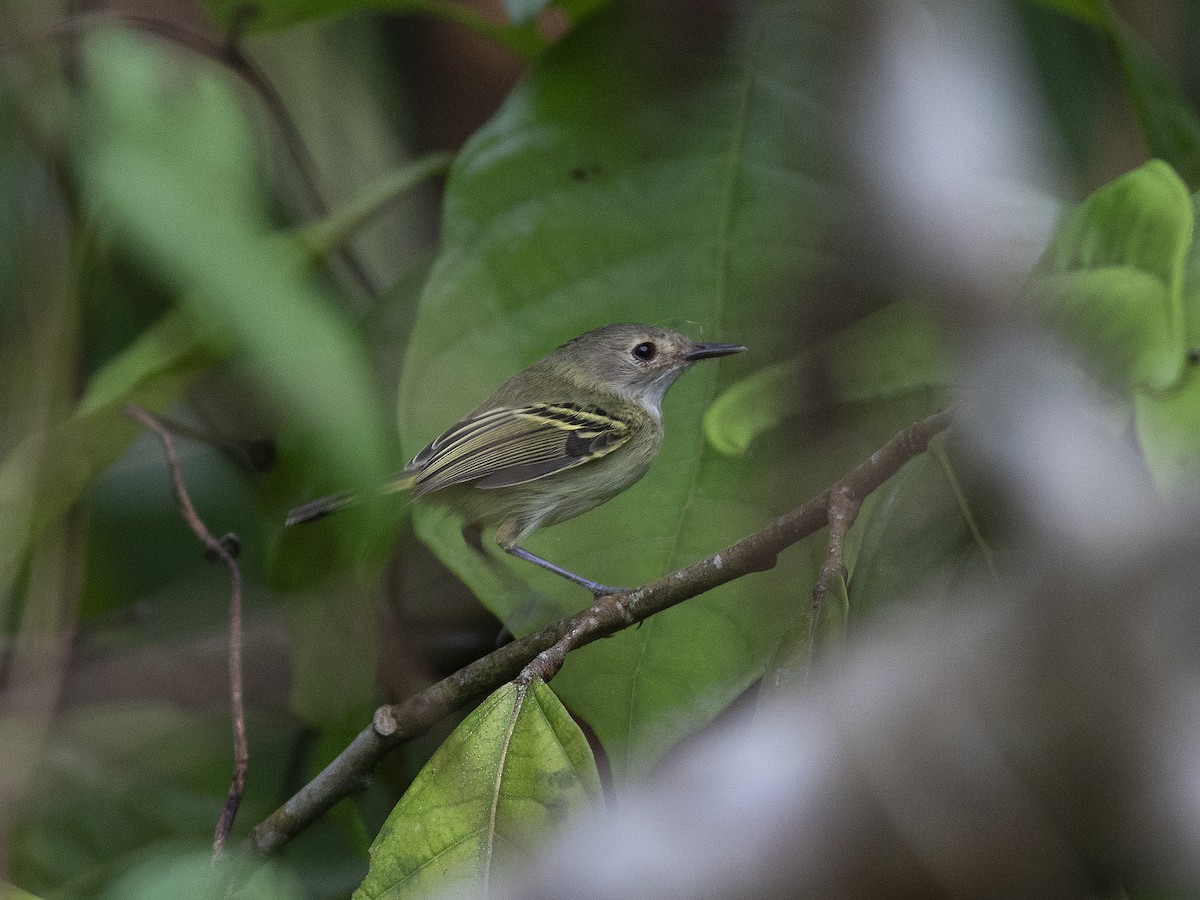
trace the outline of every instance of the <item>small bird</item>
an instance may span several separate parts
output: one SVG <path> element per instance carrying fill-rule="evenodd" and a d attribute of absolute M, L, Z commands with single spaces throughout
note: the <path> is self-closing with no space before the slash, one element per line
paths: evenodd
<path fill-rule="evenodd" d="M 554 350 L 501 385 L 485 402 L 419 452 L 383 490 L 388 493 L 412 489 L 414 499 L 424 497 L 453 506 L 463 515 L 465 529 L 496 526 L 496 541 L 504 551 L 570 580 L 598 596 L 623 590 L 589 580 L 525 550 L 519 544 L 538 528 L 559 523 L 589 511 L 630 487 L 647 472 L 661 448 L 663 433 L 661 405 L 666 391 L 693 362 L 742 352 L 747 348 L 733 343 L 697 342 L 670 330 L 641 324 L 614 324 L 589 331 Z M 318 519 L 351 505 L 355 498 L 343 493 L 324 497 L 293 509 L 287 517 L 287 526 Z"/>

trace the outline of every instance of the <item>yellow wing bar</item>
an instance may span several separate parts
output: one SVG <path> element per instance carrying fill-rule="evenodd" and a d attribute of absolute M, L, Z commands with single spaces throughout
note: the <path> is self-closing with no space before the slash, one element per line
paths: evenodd
<path fill-rule="evenodd" d="M 513 408 L 493 408 L 459 422 L 414 457 L 405 471 L 416 478 L 415 497 L 456 484 L 474 481 L 481 489 L 496 489 L 533 481 L 602 457 L 626 443 L 633 434 L 629 425 L 594 407 L 585 408 L 569 404 L 542 404 Z"/>

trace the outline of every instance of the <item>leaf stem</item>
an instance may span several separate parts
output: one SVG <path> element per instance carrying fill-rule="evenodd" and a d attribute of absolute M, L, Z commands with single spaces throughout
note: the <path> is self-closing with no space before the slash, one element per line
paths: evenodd
<path fill-rule="evenodd" d="M 332 252 L 343 246 L 350 237 L 400 195 L 423 180 L 447 172 L 454 157 L 449 153 L 436 153 L 425 157 L 394 172 L 388 173 L 371 183 L 350 201 L 322 218 L 296 229 L 294 234 L 314 262 L 321 262 Z"/>

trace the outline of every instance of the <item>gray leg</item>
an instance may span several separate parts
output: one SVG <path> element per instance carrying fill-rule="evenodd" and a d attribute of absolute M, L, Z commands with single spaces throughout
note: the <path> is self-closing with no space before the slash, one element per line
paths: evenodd
<path fill-rule="evenodd" d="M 527 561 L 567 579 L 572 582 L 585 588 L 596 596 L 626 592 L 630 589 L 607 586 L 587 579 L 552 563 L 518 546 L 514 546 L 510 549 L 506 549 L 507 553 Z"/>

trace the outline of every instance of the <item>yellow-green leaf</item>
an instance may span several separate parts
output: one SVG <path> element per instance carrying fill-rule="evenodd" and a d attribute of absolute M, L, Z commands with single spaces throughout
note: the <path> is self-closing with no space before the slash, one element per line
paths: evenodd
<path fill-rule="evenodd" d="M 372 846 L 370 871 L 353 900 L 398 900 L 424 897 L 455 882 L 470 881 L 485 888 L 497 866 L 510 866 L 533 853 L 542 841 L 572 818 L 599 805 L 601 797 L 599 780 L 590 748 L 579 728 L 547 685 L 536 680 L 529 684 L 509 683 L 492 694 L 455 729 L 422 770 L 389 817 Z"/>

